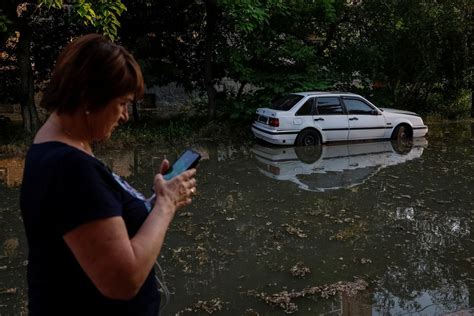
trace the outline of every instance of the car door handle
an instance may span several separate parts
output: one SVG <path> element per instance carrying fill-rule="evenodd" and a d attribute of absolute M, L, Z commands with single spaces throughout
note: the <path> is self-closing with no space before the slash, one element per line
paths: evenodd
<path fill-rule="evenodd" d="M 357 117 L 353 117 L 348 119 L 351 121 L 354 120 L 358 120 L 358 118 Z"/>
<path fill-rule="evenodd" d="M 324 121 L 324 118 L 317 118 L 315 119 L 313 120 L 315 121 Z"/>

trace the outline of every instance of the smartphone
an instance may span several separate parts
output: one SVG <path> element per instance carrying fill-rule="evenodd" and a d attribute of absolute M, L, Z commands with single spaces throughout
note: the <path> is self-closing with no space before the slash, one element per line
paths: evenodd
<path fill-rule="evenodd" d="M 186 149 L 170 167 L 163 175 L 163 178 L 168 181 L 174 177 L 189 169 L 196 167 L 198 163 L 202 156 L 197 152 L 191 149 Z M 154 203 L 156 196 L 154 192 L 154 188 L 152 186 L 151 191 L 153 192 L 152 196 L 145 200 L 149 202 Z"/>
<path fill-rule="evenodd" d="M 163 178 L 167 181 L 189 169 L 196 167 L 198 163 L 202 156 L 197 152 L 191 149 L 186 149 L 170 167 L 163 175 Z"/>

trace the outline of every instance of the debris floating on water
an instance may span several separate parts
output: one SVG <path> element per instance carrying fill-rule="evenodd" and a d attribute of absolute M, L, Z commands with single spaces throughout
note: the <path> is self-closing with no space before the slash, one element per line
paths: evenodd
<path fill-rule="evenodd" d="M 290 268 L 290 272 L 292 276 L 299 277 L 301 278 L 311 273 L 310 269 L 309 268 L 305 266 L 303 262 L 299 262 L 294 265 L 294 266 Z"/>
<path fill-rule="evenodd" d="M 198 300 L 196 303 L 189 307 L 187 307 L 180 311 L 175 314 L 175 316 L 179 316 L 186 313 L 191 313 L 206 312 L 209 314 L 211 314 L 218 311 L 221 311 L 228 302 L 224 302 L 219 298 L 213 298 L 213 299 L 205 301 Z"/>
<path fill-rule="evenodd" d="M 341 281 L 333 284 L 310 287 L 306 287 L 300 291 L 290 290 L 292 291 L 283 291 L 278 293 L 270 294 L 262 292 L 261 294 L 254 291 L 249 291 L 248 294 L 257 297 L 269 305 L 283 309 L 284 313 L 291 314 L 298 311 L 298 307 L 294 301 L 295 299 L 310 296 L 315 296 L 317 295 L 325 299 L 336 295 L 337 294 L 343 294 L 349 296 L 354 296 L 359 292 L 367 289 L 368 283 L 362 279 L 358 279 L 353 282 L 345 282 Z"/>
<path fill-rule="evenodd" d="M 287 233 L 291 235 L 295 235 L 300 238 L 307 238 L 307 235 L 299 228 L 294 227 L 291 225 L 287 224 L 283 224 L 282 227 L 284 227 Z"/>

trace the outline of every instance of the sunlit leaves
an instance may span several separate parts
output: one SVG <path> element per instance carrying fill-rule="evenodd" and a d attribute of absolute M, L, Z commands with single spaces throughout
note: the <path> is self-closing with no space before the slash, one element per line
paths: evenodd
<path fill-rule="evenodd" d="M 63 3 L 63 0 L 39 0 L 38 3 L 40 6 L 44 6 L 43 5 L 48 8 L 54 8 L 58 9 L 62 7 Z"/>
<path fill-rule="evenodd" d="M 108 0 L 87 2 L 83 0 L 79 0 L 74 6 L 77 13 L 83 20 L 86 25 L 90 25 L 92 26 L 105 36 L 113 40 L 117 37 L 117 31 L 120 26 L 118 18 L 126 9 L 125 5 L 120 0 Z"/>
<path fill-rule="evenodd" d="M 107 0 L 93 1 L 77 0 L 71 5 L 75 12 L 86 26 L 91 26 L 108 38 L 112 40 L 117 39 L 117 33 L 120 23 L 118 19 L 126 9 L 125 5 L 119 0 Z M 49 9 L 52 8 L 58 9 L 62 8 L 64 4 L 63 0 L 38 0 L 38 6 L 44 6 Z M 0 27 L 2 25 L 0 20 Z"/>

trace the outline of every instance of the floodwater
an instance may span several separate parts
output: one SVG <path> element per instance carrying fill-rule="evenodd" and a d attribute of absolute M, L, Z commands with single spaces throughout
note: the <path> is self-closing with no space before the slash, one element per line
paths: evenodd
<path fill-rule="evenodd" d="M 333 145 L 307 149 L 270 147 L 254 144 L 194 144 L 193 148 L 200 150 L 204 157 L 198 168 L 198 194 L 192 204 L 178 213 L 170 229 L 159 261 L 165 272 L 165 279 L 173 295 L 164 315 L 218 314 L 222 315 L 353 315 L 469 315 L 474 313 L 474 248 L 472 235 L 474 211 L 474 124 L 431 125 L 428 139 L 415 139 L 412 144 L 398 144 L 384 141 Z M 18 199 L 23 163 L 23 157 L 0 157 L 0 315 L 25 315 L 26 303 L 25 270 L 27 249 L 18 204 Z M 99 158 L 138 189 L 148 194 L 153 176 L 165 154 L 172 161 L 183 148 L 136 148 L 98 153 Z"/>

